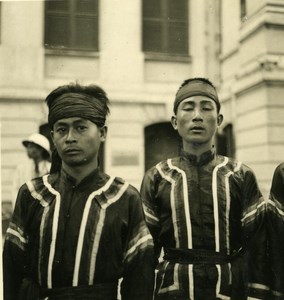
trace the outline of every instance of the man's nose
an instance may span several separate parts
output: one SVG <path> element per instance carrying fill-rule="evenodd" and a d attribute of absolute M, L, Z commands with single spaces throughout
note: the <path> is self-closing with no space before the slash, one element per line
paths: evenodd
<path fill-rule="evenodd" d="M 193 120 L 203 120 L 202 114 L 199 108 L 195 108 L 193 112 Z"/>
<path fill-rule="evenodd" d="M 74 142 L 78 139 L 76 139 L 76 135 L 74 129 L 69 129 L 66 137 L 66 142 Z"/>

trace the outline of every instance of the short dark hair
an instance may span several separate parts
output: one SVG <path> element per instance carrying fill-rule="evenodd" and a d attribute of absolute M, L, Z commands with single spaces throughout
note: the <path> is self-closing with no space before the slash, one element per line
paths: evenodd
<path fill-rule="evenodd" d="M 180 89 L 184 86 L 193 81 L 203 81 L 203 82 L 208 84 L 211 85 L 216 91 L 216 87 L 214 85 L 209 79 L 201 77 L 193 77 L 195 78 L 190 78 L 183 81 L 178 90 L 176 94 L 177 94 Z"/>
<path fill-rule="evenodd" d="M 77 83 L 72 83 L 65 85 L 60 86 L 56 88 L 56 89 L 49 93 L 45 100 L 47 104 L 48 108 L 50 108 L 50 107 L 55 100 L 56 99 L 62 95 L 68 93 L 74 93 L 85 94 L 93 97 L 101 102 L 105 116 L 106 117 L 110 112 L 109 107 L 110 103 L 106 93 L 102 88 L 96 85 L 92 84 L 85 86 L 80 84 L 76 82 Z"/>

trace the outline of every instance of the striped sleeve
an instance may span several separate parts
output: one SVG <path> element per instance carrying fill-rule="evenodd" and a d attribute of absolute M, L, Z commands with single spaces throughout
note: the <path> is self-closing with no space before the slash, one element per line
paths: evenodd
<path fill-rule="evenodd" d="M 268 229 L 269 251 L 269 261 L 271 269 L 271 299 L 276 300 L 284 299 L 284 259 L 283 255 L 284 251 L 284 162 L 283 164 L 278 165 L 274 172 L 267 206 L 268 208 Z"/>
<path fill-rule="evenodd" d="M 124 253 L 124 274 L 121 289 L 122 300 L 131 299 L 144 300 L 152 299 L 154 284 L 154 263 L 153 240 L 147 227 L 142 207 L 141 199 L 139 193 L 134 188 L 130 186 L 130 191 L 123 196 L 127 197 L 129 202 L 129 213 L 128 234 L 126 246 Z"/>
<path fill-rule="evenodd" d="M 254 174 L 251 169 L 245 166 L 242 167 L 243 177 L 243 185 L 242 189 L 243 205 L 242 221 L 243 235 L 243 242 L 246 249 L 248 280 L 248 299 L 266 299 L 269 291 L 268 276 L 267 245 L 267 235 L 266 220 L 267 204 L 260 191 Z"/>
<path fill-rule="evenodd" d="M 4 294 L 4 300 L 12 300 L 16 299 L 17 295 L 16 295 L 19 290 L 22 279 L 24 275 L 25 256 L 29 239 L 25 231 L 26 215 L 26 203 L 25 199 L 29 196 L 29 192 L 26 185 L 25 185 L 20 188 L 17 198 L 13 215 L 5 236 L 5 239 L 3 255 L 3 272 Z"/>
<path fill-rule="evenodd" d="M 157 168 L 153 166 L 153 168 L 146 172 L 142 182 L 140 191 L 143 205 L 143 208 L 147 225 L 153 237 L 155 246 L 155 254 L 158 259 L 161 251 L 161 246 L 159 243 L 159 237 L 161 228 L 160 225 L 160 218 L 158 210 L 158 207 L 156 203 L 156 193 L 155 189 L 156 183 L 160 177 Z"/>

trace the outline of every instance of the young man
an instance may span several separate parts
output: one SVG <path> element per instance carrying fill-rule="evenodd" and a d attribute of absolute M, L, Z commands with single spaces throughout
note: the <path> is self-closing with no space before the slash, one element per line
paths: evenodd
<path fill-rule="evenodd" d="M 274 171 L 270 192 L 270 196 L 268 202 L 268 222 L 269 252 L 271 272 L 271 300 L 280 300 L 284 299 L 284 232 L 284 163 L 280 163 Z"/>
<path fill-rule="evenodd" d="M 57 152 L 56 172 L 30 181 L 23 185 L 19 191 L 13 218 L 7 231 L 4 252 L 4 300 L 63 299 L 117 300 L 118 281 L 122 276 L 121 299 L 132 300 L 151 300 L 154 278 L 153 255 L 153 241 L 145 223 L 141 200 L 137 190 L 120 178 L 109 176 L 98 169 L 98 153 L 100 144 L 106 140 L 107 128 L 104 122 L 109 111 L 108 99 L 104 91 L 96 86 L 81 86 L 77 84 L 59 87 L 48 95 L 46 99 L 49 110 L 48 120 L 52 136 Z"/>
<path fill-rule="evenodd" d="M 156 284 L 155 299 L 203 300 L 222 299 L 232 299 L 239 300 L 246 299 L 247 294 L 256 299 L 263 299 L 267 292 L 264 269 L 266 237 L 264 231 L 264 223 L 265 203 L 260 192 L 254 175 L 251 169 L 236 160 L 215 154 L 214 141 L 217 129 L 221 125 L 223 117 L 220 113 L 220 103 L 215 88 L 209 80 L 202 78 L 194 78 L 185 81 L 179 89 L 174 102 L 172 124 L 182 138 L 183 148 L 179 157 L 162 161 L 146 172 L 142 183 L 141 192 L 147 224 L 153 236 L 157 256 L 159 256 L 162 247 L 164 254 L 163 260 L 159 263 Z"/>

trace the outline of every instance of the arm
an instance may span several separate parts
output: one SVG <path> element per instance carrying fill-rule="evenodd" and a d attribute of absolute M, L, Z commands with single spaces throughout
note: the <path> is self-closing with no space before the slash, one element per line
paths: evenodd
<path fill-rule="evenodd" d="M 284 260 L 283 256 L 284 250 L 284 164 L 280 164 L 275 170 L 273 175 L 269 199 L 268 202 L 268 230 L 269 252 L 269 259 L 271 270 L 271 293 L 274 298 L 272 299 L 282 299 L 284 296 Z"/>
<path fill-rule="evenodd" d="M 140 191 L 147 225 L 154 239 L 155 255 L 158 261 L 160 255 L 162 246 L 159 241 L 160 229 L 161 231 L 159 213 L 157 204 L 156 204 L 155 200 L 156 191 L 155 193 L 156 184 L 155 186 L 156 179 L 158 175 L 155 168 L 151 168 L 145 175 L 143 179 Z"/>
<path fill-rule="evenodd" d="M 152 238 L 146 225 L 142 208 L 142 205 L 140 197 L 137 191 L 133 189 L 130 196 L 129 203 L 129 218 L 127 244 L 124 255 L 124 265 L 123 280 L 121 286 L 121 294 L 123 300 L 151 300 L 153 296 L 154 280 L 154 265 L 153 242 Z"/>
<path fill-rule="evenodd" d="M 248 167 L 244 166 L 243 173 L 243 184 L 242 188 L 243 200 L 243 216 L 242 220 L 243 236 L 243 244 L 246 250 L 248 285 L 248 299 L 266 299 L 269 290 L 268 279 L 267 241 L 266 214 L 266 204 L 259 189 L 254 173 Z"/>
<path fill-rule="evenodd" d="M 17 198 L 15 207 L 13 215 L 10 223 L 6 233 L 4 246 L 3 257 L 3 272 L 4 294 L 4 300 L 17 300 L 17 293 L 19 292 L 21 283 L 24 276 L 25 256 L 27 244 L 28 239 L 25 233 L 25 217 L 26 213 L 24 205 L 24 199 L 27 194 L 27 190 L 24 185 L 19 191 Z"/>

